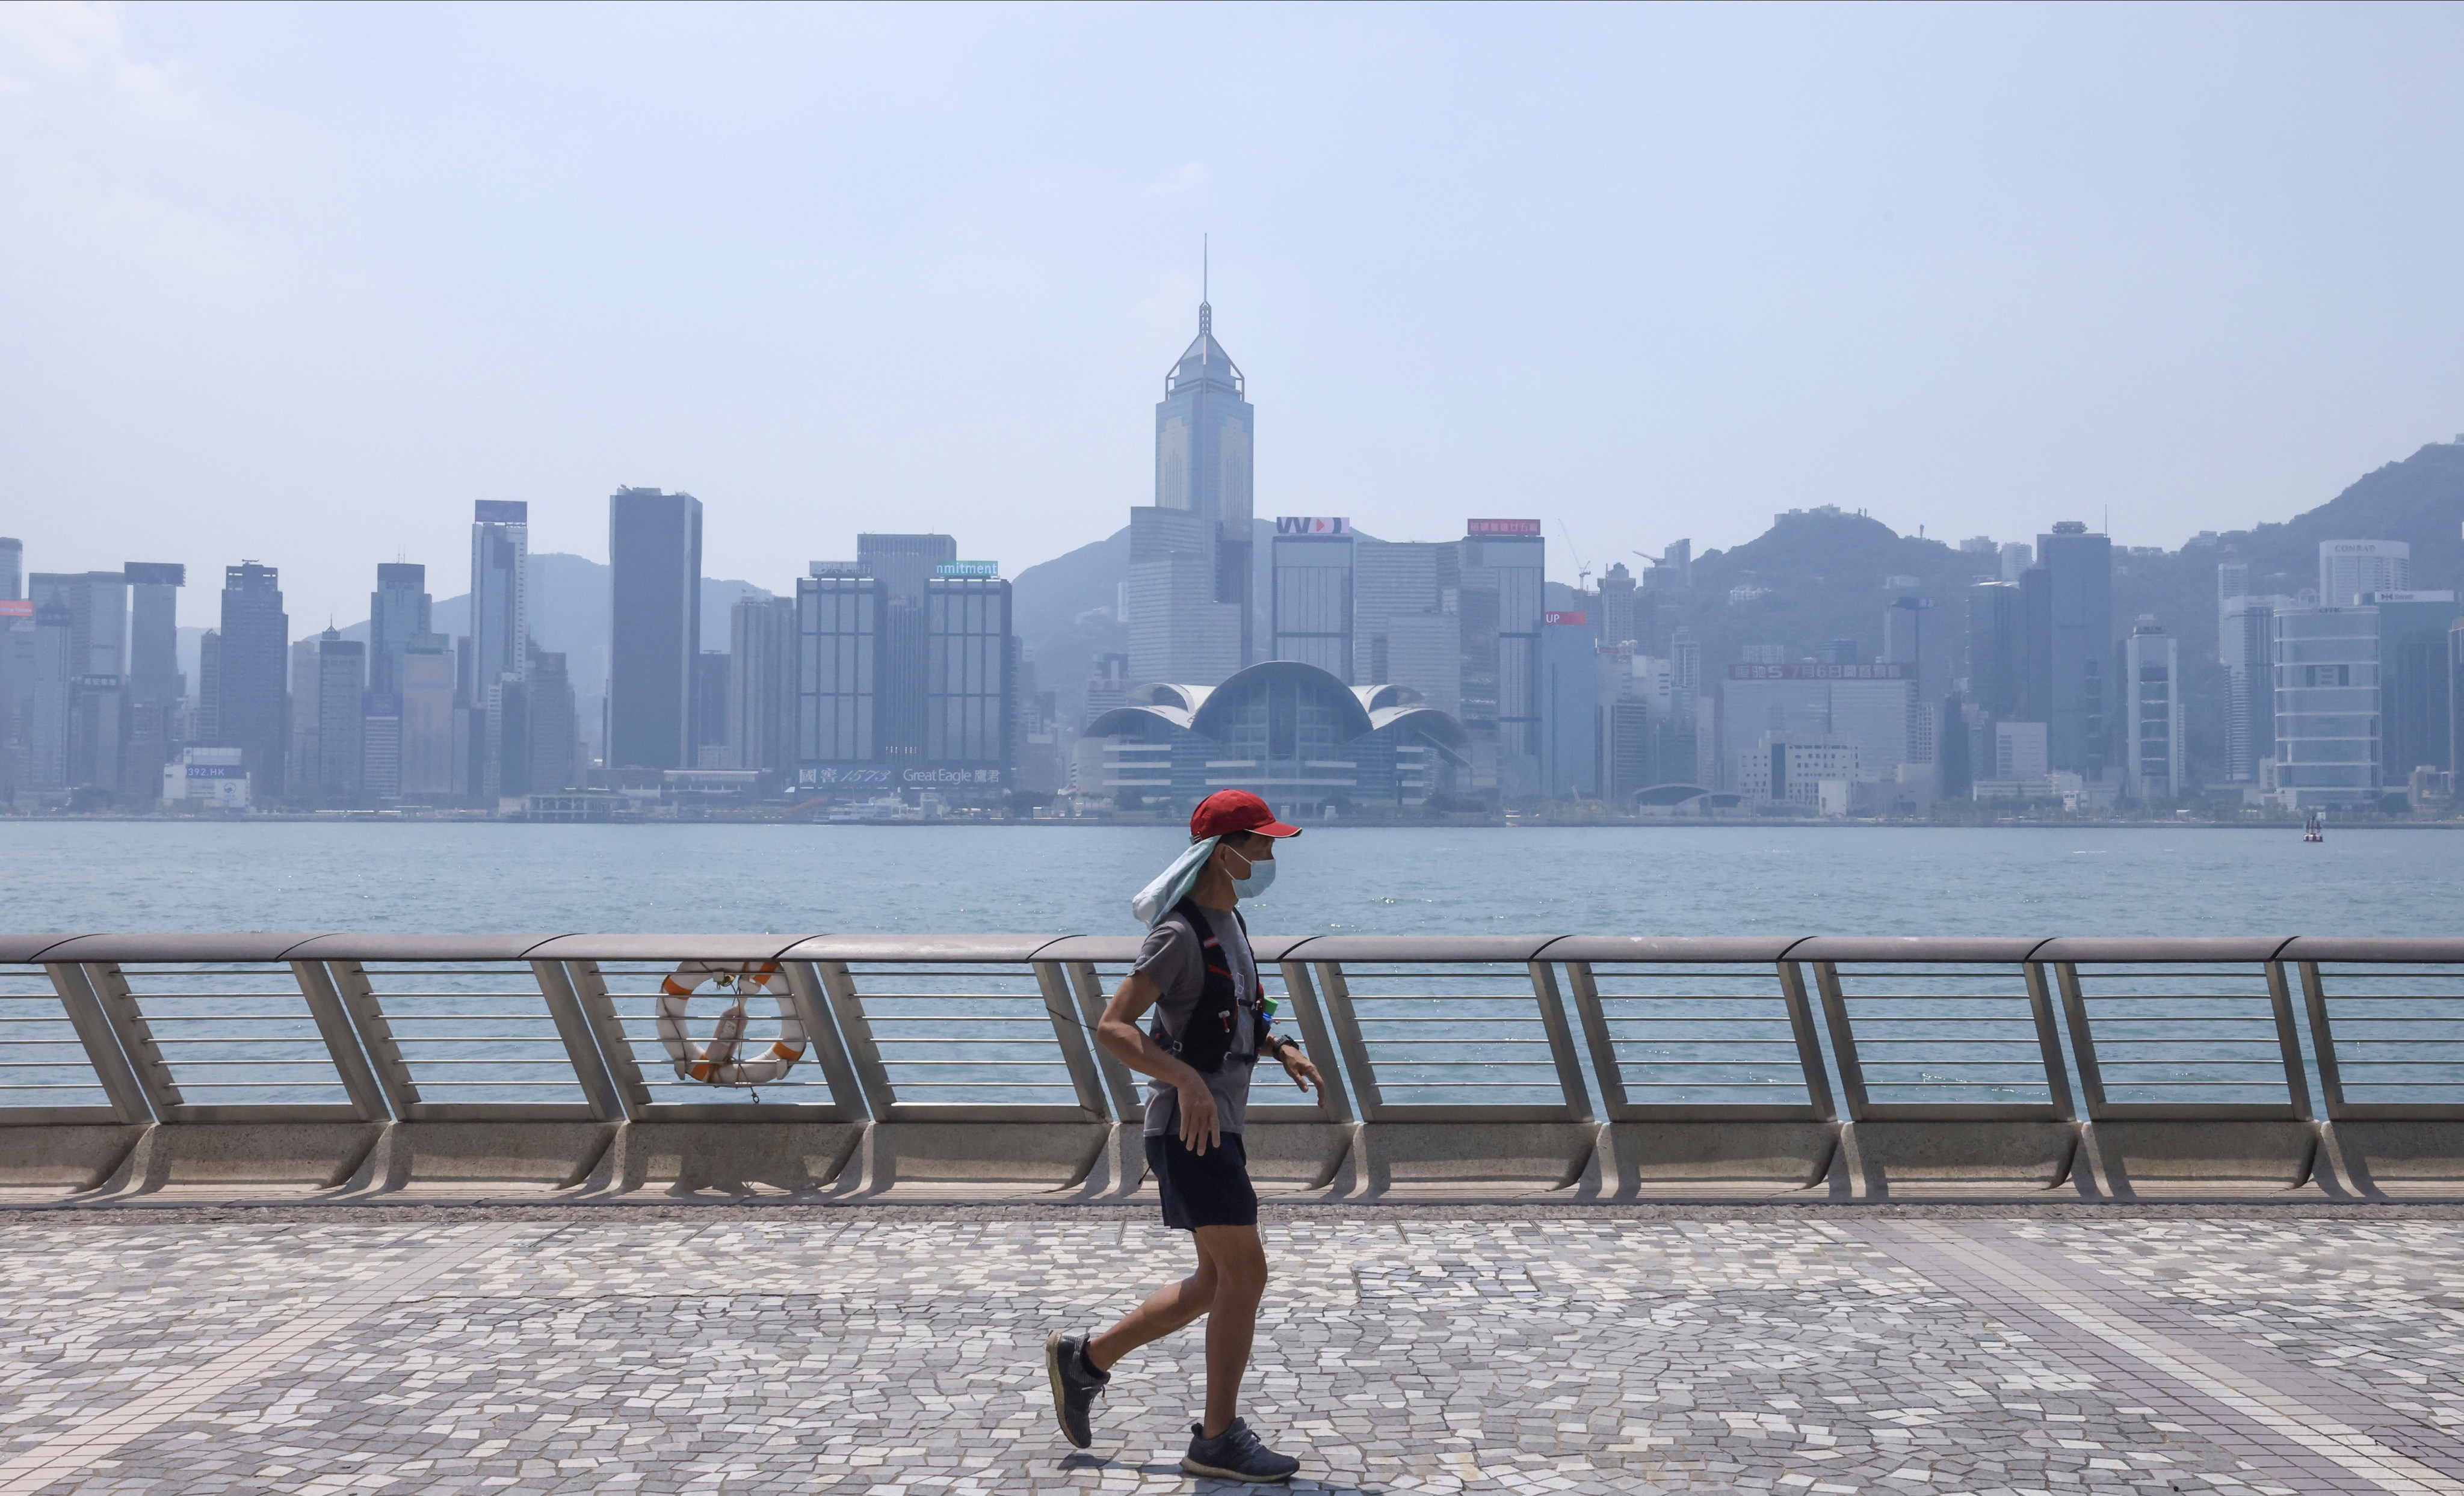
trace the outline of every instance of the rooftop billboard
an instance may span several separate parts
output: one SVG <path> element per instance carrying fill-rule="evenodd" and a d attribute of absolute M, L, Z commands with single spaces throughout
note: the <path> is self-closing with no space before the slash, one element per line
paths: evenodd
<path fill-rule="evenodd" d="M 997 578 L 999 574 L 998 562 L 991 561 L 959 561 L 935 565 L 935 575 L 946 578 Z"/>
<path fill-rule="evenodd" d="M 499 501 L 480 500 L 473 503 L 474 523 L 527 524 L 527 501 Z"/>
<path fill-rule="evenodd" d="M 179 587 L 185 585 L 185 565 L 181 563 L 151 563 L 128 562 L 123 564 L 123 577 L 125 582 L 132 584 L 150 584 Z"/>
<path fill-rule="evenodd" d="M 1275 521 L 1277 535 L 1312 536 L 1342 536 L 1351 534 L 1349 518 L 1342 517 L 1279 517 Z"/>
<path fill-rule="evenodd" d="M 1471 518 L 1466 520 L 1466 537 L 1492 538 L 1541 537 L 1543 524 L 1537 518 Z"/>
<path fill-rule="evenodd" d="M 1587 613 L 1583 611 L 1548 611 L 1543 614 L 1543 626 L 1573 627 L 1583 627 L 1588 625 Z"/>

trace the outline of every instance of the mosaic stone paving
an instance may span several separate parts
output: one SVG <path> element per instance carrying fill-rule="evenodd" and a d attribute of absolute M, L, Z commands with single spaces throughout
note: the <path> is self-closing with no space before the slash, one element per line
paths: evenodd
<path fill-rule="evenodd" d="M 1303 1457 L 1303 1491 L 1620 1492 L 2436 1492 L 2464 1496 L 2464 1221 L 2325 1220 L 1454 1220 L 1426 1216 L 1275 1221 L 1267 1228 L 1273 1268 L 1248 1413 L 1276 1444 Z M 870 1492 L 885 1496 L 1191 1489 L 1177 1467 L 1199 1372 L 1195 1331 L 1126 1362 L 1097 1411 L 1098 1448 L 1076 1455 L 1053 1435 L 1039 1350 L 1047 1330 L 1093 1326 L 1185 1265 L 1182 1238 L 1123 1220 L 955 1221 L 823 1215 L 701 1221 L 607 1214 L 574 1220 L 159 1222 L 116 1216 L 32 1217 L 0 1222 L 0 1492 Z"/>

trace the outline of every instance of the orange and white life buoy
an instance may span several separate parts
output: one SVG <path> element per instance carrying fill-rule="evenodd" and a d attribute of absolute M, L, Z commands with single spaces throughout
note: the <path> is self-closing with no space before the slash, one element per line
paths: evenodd
<path fill-rule="evenodd" d="M 805 1038 L 801 1021 L 784 995 L 785 979 L 777 962 L 717 962 L 688 960 L 664 979 L 656 1010 L 656 1028 L 680 1078 L 716 1086 L 748 1087 L 778 1081 L 803 1055 Z M 735 993 L 734 1004 L 719 1015 L 712 1042 L 706 1046 L 695 1045 L 687 1030 L 686 1016 L 690 997 L 706 982 Z M 740 1051 L 749 1018 L 745 1004 L 756 990 L 768 992 L 778 1005 L 781 1028 L 778 1039 L 759 1057 L 744 1058 Z"/>

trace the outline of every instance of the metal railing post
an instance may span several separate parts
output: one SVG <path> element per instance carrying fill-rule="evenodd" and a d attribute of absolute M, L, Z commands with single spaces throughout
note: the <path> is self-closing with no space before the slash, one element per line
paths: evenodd
<path fill-rule="evenodd" d="M 895 1094 L 847 963 L 838 961 L 814 962 L 871 1117 L 877 1122 L 889 1120 L 896 1104 Z"/>
<path fill-rule="evenodd" d="M 652 1102 L 647 1082 L 628 1042 L 598 961 L 589 959 L 561 961 L 571 991 L 587 1022 L 605 1071 L 624 1103 L 626 1119 L 635 1121 L 646 1115 Z"/>
<path fill-rule="evenodd" d="M 1318 994 L 1306 961 L 1287 961 L 1280 964 L 1287 990 L 1301 1027 L 1305 1049 L 1317 1061 L 1322 1083 L 1322 1106 L 1331 1121 L 1348 1123 L 1355 1119 L 1351 1096 Z"/>
<path fill-rule="evenodd" d="M 409 1119 L 422 1098 L 400 1050 L 399 1044 L 373 990 L 363 965 L 357 961 L 330 961 L 321 963 L 348 1021 L 356 1030 L 372 1067 L 373 1078 L 391 1114 L 398 1119 Z"/>
<path fill-rule="evenodd" d="M 1037 960 L 1031 964 L 1050 1023 L 1080 1105 L 1093 1120 L 1118 1119 L 1108 1111 L 1104 1086 L 1089 1036 L 1089 1027 L 1071 1016 L 1071 1001 L 1067 976 L 1058 961 Z"/>
<path fill-rule="evenodd" d="M 1835 962 L 1817 961 L 1813 963 L 1842 1087 L 1849 1120 L 1864 1120 L 1871 1102 L 1843 993 Z"/>
<path fill-rule="evenodd" d="M 1384 1105 L 1375 1069 L 1369 1058 L 1350 992 L 1339 962 L 1311 962 L 1322 993 L 1347 1073 L 1357 1098 L 1360 1116 L 1368 1121 L 1377 1121 Z"/>
<path fill-rule="evenodd" d="M 156 1121 L 177 1121 L 187 1104 L 154 1039 L 151 1029 L 127 984 L 123 971 L 116 962 L 80 963 L 77 970 L 113 1032 Z"/>
<path fill-rule="evenodd" d="M 2044 1069 L 2057 1120 L 2077 1121 L 2077 1111 L 2068 1078 L 2068 1067 L 2063 1061 L 2058 1030 L 2054 1016 L 2053 1002 L 2041 963 L 2023 962 L 2022 973 L 2032 1015 L 2035 1025 Z"/>
<path fill-rule="evenodd" d="M 1630 1104 L 1612 1031 L 1608 1026 L 1592 961 L 1571 960 L 1565 963 L 1578 1018 L 1593 1060 L 1594 1073 L 1600 1088 L 1603 1111 L 1610 1121 L 1623 1120 Z"/>
<path fill-rule="evenodd" d="M 44 967 L 59 1001 L 85 1049 L 90 1064 L 120 1122 L 143 1123 L 158 1120 L 160 1113 L 152 1102 L 152 1089 L 143 1082 L 121 1040 L 118 1026 L 99 1000 L 82 966 L 61 962 Z"/>
<path fill-rule="evenodd" d="M 353 1109 L 363 1120 L 389 1120 L 392 1115 L 356 1032 L 347 1016 L 332 979 L 322 962 L 296 961 L 288 963 Z"/>
<path fill-rule="evenodd" d="M 849 1118 L 864 1118 L 872 1115 L 833 1017 L 827 990 L 815 962 L 791 960 L 781 963 L 788 981 L 789 999 L 807 1039 L 807 1046 L 820 1068 L 836 1107 Z"/>
<path fill-rule="evenodd" d="M 2107 1108 L 2107 1099 L 2076 962 L 2054 962 L 2054 971 L 2072 1039 L 2087 1119 L 2103 1120 Z"/>
<path fill-rule="evenodd" d="M 575 1074 L 597 1121 L 627 1121 L 639 1114 L 610 1074 L 568 963 L 546 959 L 529 962 Z"/>
<path fill-rule="evenodd" d="M 1797 1049 L 1808 1097 L 1822 1121 L 1838 1121 L 1838 1112 L 1823 1059 L 1819 1036 L 1798 962 L 1783 960 L 1777 963 L 1782 997 Z M 1839 1025 L 1845 1027 L 1844 1008 L 1828 1001 L 1825 1008 L 1840 1012 Z M 1853 1056 L 1853 1043 L 1842 1051 Z M 1843 1063 L 1843 1083 L 1848 1070 Z M 1857 1083 L 1861 1087 L 1861 1070 Z"/>
<path fill-rule="evenodd" d="M 2320 962 L 2303 960 L 2299 965 L 2320 1076 L 2323 1108 L 2329 1121 L 2344 1118 L 2346 1104 Z"/>
<path fill-rule="evenodd" d="M 1142 1118 L 1143 1103 L 1135 1074 L 1095 1042 L 1090 1049 L 1113 1118 L 1123 1121 Z M 1108 1001 L 1093 962 L 1073 961 L 1063 963 L 1075 1008 L 1089 1036 L 1098 1028 Z"/>
<path fill-rule="evenodd" d="M 2284 1068 L 2287 1093 L 2297 1120 L 2313 1121 L 2311 1098 L 2284 963 L 2276 959 L 2265 962 L 2265 976 Z"/>
<path fill-rule="evenodd" d="M 1563 1098 L 1573 1121 L 1594 1121 L 1594 1111 L 1551 963 L 1534 959 L 1527 963 L 1545 1033 L 1558 1076 Z"/>

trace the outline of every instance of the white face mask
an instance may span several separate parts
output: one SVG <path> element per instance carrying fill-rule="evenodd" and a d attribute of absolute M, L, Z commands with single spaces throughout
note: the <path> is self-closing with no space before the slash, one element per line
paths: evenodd
<path fill-rule="evenodd" d="M 1252 861 L 1243 858 L 1249 869 L 1247 876 L 1232 876 L 1233 888 L 1238 897 L 1244 900 L 1257 898 L 1266 891 L 1275 880 L 1276 864 L 1270 857 Z M 1236 852 L 1232 855 L 1237 858 L 1241 855 Z"/>

